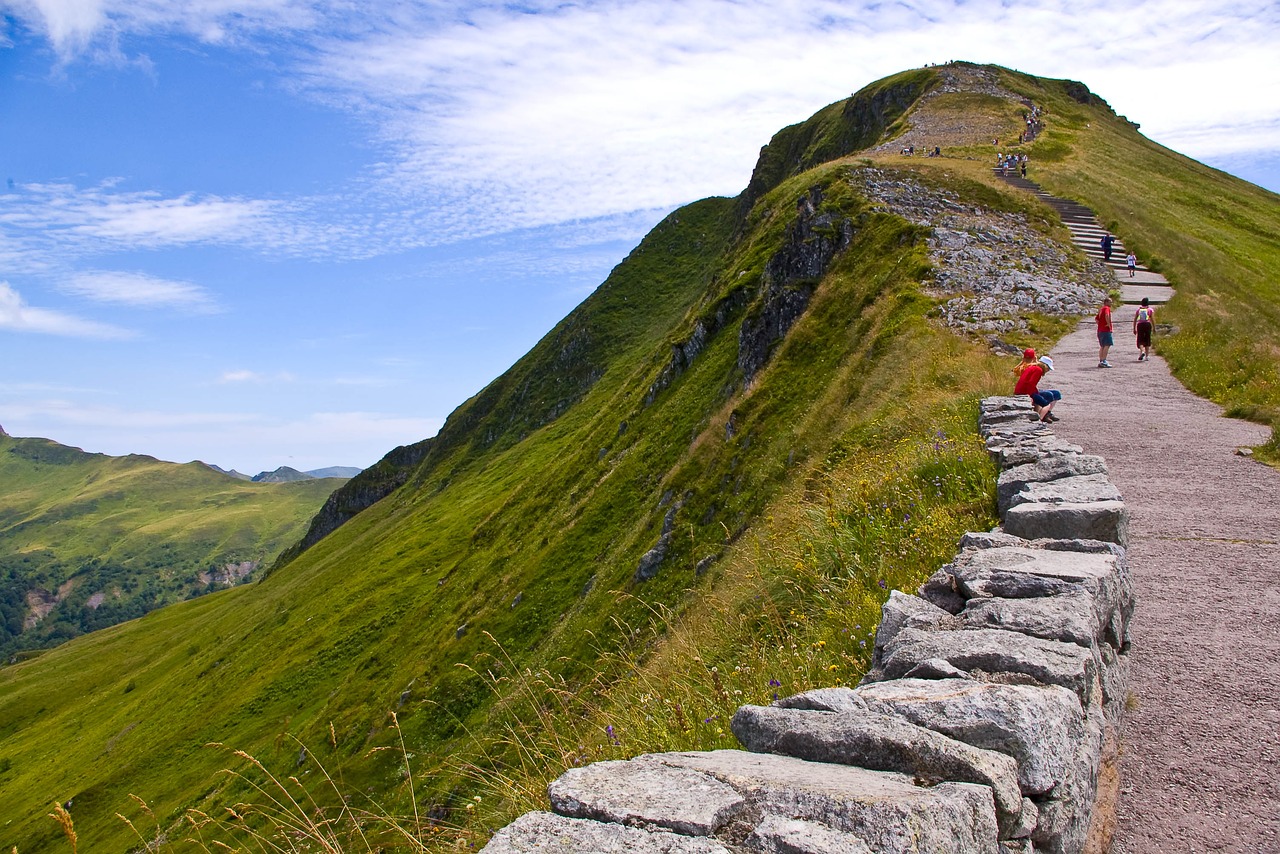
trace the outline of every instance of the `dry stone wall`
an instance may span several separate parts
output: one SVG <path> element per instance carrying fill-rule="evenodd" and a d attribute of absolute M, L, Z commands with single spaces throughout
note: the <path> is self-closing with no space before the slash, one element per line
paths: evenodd
<path fill-rule="evenodd" d="M 858 688 L 829 687 L 738 710 L 731 725 L 744 750 L 654 754 L 571 769 L 549 786 L 550 811 L 528 813 L 497 833 L 483 851 L 493 854 L 617 852 L 621 854 L 970 854 L 1079 854 L 1106 851 L 1114 801 L 1116 728 L 1125 705 L 1127 634 L 1136 601 L 1125 556 L 1127 516 L 1120 495 L 1107 479 L 1104 461 L 1060 440 L 1034 418 L 1026 397 L 983 400 L 979 427 L 1001 468 L 998 498 L 1003 528 L 964 536 L 954 561 L 940 569 L 913 595 L 894 590 L 882 611 L 870 671 Z"/>

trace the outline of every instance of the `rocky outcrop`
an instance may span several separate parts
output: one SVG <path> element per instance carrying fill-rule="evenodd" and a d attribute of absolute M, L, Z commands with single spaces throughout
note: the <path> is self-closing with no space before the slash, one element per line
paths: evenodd
<path fill-rule="evenodd" d="M 740 328 L 738 366 L 748 383 L 767 361 L 773 345 L 782 339 L 807 307 L 817 283 L 838 253 L 848 246 L 854 236 L 854 226 L 848 218 L 822 209 L 823 194 L 821 187 L 813 187 L 797 203 L 797 218 L 789 229 L 783 245 L 766 263 L 761 296 Z"/>
<path fill-rule="evenodd" d="M 529 813 L 498 833 L 484 850 L 490 854 L 539 851 L 782 852 L 789 854 L 955 854 L 959 852 L 1078 854 L 1106 851 L 1112 816 L 1094 813 L 1114 805 L 1116 728 L 1125 704 L 1128 627 L 1136 604 L 1123 546 L 1125 514 L 1119 494 L 1106 479 L 1104 463 L 1053 437 L 1046 426 L 1029 424 L 1030 409 L 1025 397 L 984 400 L 980 426 L 995 459 L 1013 463 L 1001 506 L 1006 529 L 965 535 L 956 558 L 933 575 L 915 594 L 892 591 L 877 632 L 871 669 L 860 686 L 821 689 L 738 710 L 730 725 L 745 751 L 654 754 L 571 769 L 548 788 L 552 813 Z M 1017 508 L 1031 508 L 1055 538 L 1026 539 L 1007 530 Z M 1118 524 L 1099 530 L 1098 514 L 1115 516 Z"/>
<path fill-rule="evenodd" d="M 389 452 L 375 465 L 362 471 L 333 492 L 313 518 L 307 532 L 299 542 L 284 551 L 272 566 L 260 577 L 263 578 L 291 561 L 301 553 L 363 510 L 371 506 L 403 485 L 412 473 L 422 462 L 433 444 L 432 438 L 411 445 L 398 447 Z"/>
<path fill-rule="evenodd" d="M 947 326 L 975 334 L 1003 334 L 1026 329 L 1028 312 L 1074 318 L 1092 313 L 1114 282 L 1105 268 L 1091 263 L 1035 225 L 1023 214 L 991 210 L 965 202 L 954 192 L 927 186 L 909 174 L 871 168 L 854 171 L 852 181 L 879 208 L 931 229 L 928 245 L 935 272 L 929 290 L 944 301 L 939 310 Z"/>

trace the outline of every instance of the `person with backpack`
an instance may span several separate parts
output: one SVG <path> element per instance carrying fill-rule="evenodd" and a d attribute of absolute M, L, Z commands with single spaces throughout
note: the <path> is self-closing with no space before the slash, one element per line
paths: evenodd
<path fill-rule="evenodd" d="M 1055 403 L 1063 398 L 1059 390 L 1038 390 L 1038 382 L 1047 372 L 1053 370 L 1053 360 L 1047 356 L 1042 356 L 1037 360 L 1023 367 L 1015 387 L 1015 394 L 1027 394 L 1031 399 L 1032 405 L 1041 423 L 1050 423 L 1060 420 L 1057 416 L 1052 415 L 1051 411 Z"/>
<path fill-rule="evenodd" d="M 1138 361 L 1145 361 L 1149 359 L 1154 321 L 1154 308 L 1149 305 L 1149 298 L 1144 297 L 1135 313 L 1133 321 L 1133 329 L 1139 351 Z"/>
<path fill-rule="evenodd" d="M 1112 315 L 1112 301 L 1109 296 L 1104 299 L 1103 303 L 1095 317 L 1097 328 L 1097 336 L 1099 344 L 1099 355 L 1098 368 L 1111 368 L 1112 366 L 1107 359 L 1109 349 L 1114 345 Z"/>

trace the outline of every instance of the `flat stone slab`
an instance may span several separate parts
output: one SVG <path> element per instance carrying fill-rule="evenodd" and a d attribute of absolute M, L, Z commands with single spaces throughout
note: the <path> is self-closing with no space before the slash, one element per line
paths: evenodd
<path fill-rule="evenodd" d="M 666 832 L 655 832 L 627 826 L 566 817 L 546 812 L 531 812 L 525 814 L 498 832 L 482 850 L 481 854 L 607 854 L 730 854 L 730 850 L 715 840 L 677 835 Z"/>
<path fill-rule="evenodd" d="M 1022 814 L 1022 797 L 1017 778 L 1017 763 L 1008 755 L 976 747 L 915 724 L 899 716 L 869 710 L 832 712 L 745 705 L 732 718 L 731 729 L 744 747 L 753 752 L 775 753 L 811 761 L 852 765 L 872 770 L 893 771 L 912 775 L 915 779 L 977 783 L 992 788 L 1001 829 L 1012 831 Z"/>
<path fill-rule="evenodd" d="M 1031 483 L 1042 483 L 1068 477 L 1088 475 L 1107 475 L 1106 463 L 1100 456 L 1080 454 L 1053 454 L 1036 461 L 1013 467 L 1002 472 L 997 478 L 997 506 L 1001 517 L 1009 509 L 1013 497 Z"/>
<path fill-rule="evenodd" d="M 661 761 L 616 760 L 599 762 L 569 770 L 549 785 L 548 792 L 553 810 L 563 815 L 629 825 L 654 826 L 686 835 L 711 836 L 745 807 L 745 799 L 736 789 L 707 774 L 672 766 Z"/>
<path fill-rule="evenodd" d="M 778 705 L 790 708 L 835 711 L 865 709 L 900 715 L 909 721 L 973 745 L 1013 756 L 1017 761 L 1020 786 L 1025 793 L 1042 794 L 1052 791 L 1072 774 L 1076 764 L 1076 754 L 1085 740 L 1084 711 L 1078 697 L 1066 688 L 1002 684 L 970 680 L 948 679 L 944 680 L 902 679 L 864 684 L 855 689 L 842 688 L 819 689 L 779 700 Z"/>
<path fill-rule="evenodd" d="M 966 628 L 991 628 L 1013 631 L 1048 640 L 1055 640 L 1088 648 L 1103 641 L 1103 629 L 1095 609 L 1093 597 L 1085 593 L 1076 593 L 1056 596 L 1020 599 L 990 598 L 970 598 L 959 616 Z"/>
<path fill-rule="evenodd" d="M 1044 503 L 1048 504 L 1067 503 L 1074 504 L 1123 500 L 1120 492 L 1105 474 L 1092 474 L 1073 477 L 1067 477 L 1045 482 L 1028 483 L 1016 494 L 1011 498 L 1011 507 L 1026 503 Z"/>
<path fill-rule="evenodd" d="M 626 816 L 627 823 L 646 828 L 663 828 L 687 821 L 690 815 L 715 817 L 706 823 L 708 830 L 730 832 L 761 851 L 791 851 L 787 848 L 767 847 L 767 840 L 778 838 L 779 821 L 800 821 L 812 826 L 811 838 L 822 837 L 832 847 L 812 851 L 858 851 L 858 841 L 875 854 L 904 854 L 921 851 L 996 854 L 998 834 L 992 789 L 981 785 L 948 782 L 930 786 L 916 786 L 909 776 L 842 765 L 810 762 L 786 756 L 726 750 L 711 752 L 650 754 L 622 762 L 598 763 L 568 772 L 552 785 L 552 806 L 559 812 L 566 807 L 588 814 Z M 679 802 L 698 799 L 704 791 L 711 794 L 707 806 L 693 806 Z M 616 793 L 629 792 L 630 804 L 620 809 Z M 603 797 L 595 791 L 602 785 L 608 789 Z"/>
<path fill-rule="evenodd" d="M 920 597 L 956 614 L 973 598 L 995 598 L 1018 599 L 1086 593 L 1093 598 L 1096 618 L 1103 628 L 1103 640 L 1121 650 L 1127 641 L 1127 625 L 1137 601 L 1119 547 L 1095 541 L 1038 541 L 1026 546 L 999 546 L 988 548 L 963 548 L 953 563 L 945 565 L 919 588 Z M 1065 550 L 1066 546 L 1097 549 L 1093 551 Z M 1042 542 L 1045 547 L 1031 547 Z"/>
<path fill-rule="evenodd" d="M 1006 511 L 1002 526 L 1007 533 L 1027 539 L 1089 539 L 1111 542 L 1124 546 L 1128 544 L 1128 512 L 1123 500 L 1108 500 L 1084 503 L 1028 502 L 1012 506 Z"/>
<path fill-rule="evenodd" d="M 906 677 L 919 664 L 934 659 L 940 659 L 963 671 L 979 671 L 990 674 L 1006 673 L 1024 676 L 1044 685 L 1058 685 L 1073 691 L 1085 706 L 1090 702 L 1099 665 L 1092 651 L 1069 643 L 1046 640 L 1011 631 L 991 629 L 969 629 L 957 631 L 923 631 L 907 627 L 903 629 L 886 649 L 883 671 L 887 680 Z"/>

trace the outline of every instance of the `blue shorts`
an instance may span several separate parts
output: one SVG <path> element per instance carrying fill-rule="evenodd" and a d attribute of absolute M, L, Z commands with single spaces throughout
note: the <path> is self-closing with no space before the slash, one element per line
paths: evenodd
<path fill-rule="evenodd" d="M 1046 406 L 1055 401 L 1061 400 L 1062 396 L 1058 390 L 1046 390 L 1030 395 L 1032 401 L 1036 406 L 1041 407 Z"/>
<path fill-rule="evenodd" d="M 1097 334 L 1100 347 L 1101 346 L 1112 346 L 1114 343 L 1112 331 L 1099 331 Z"/>

